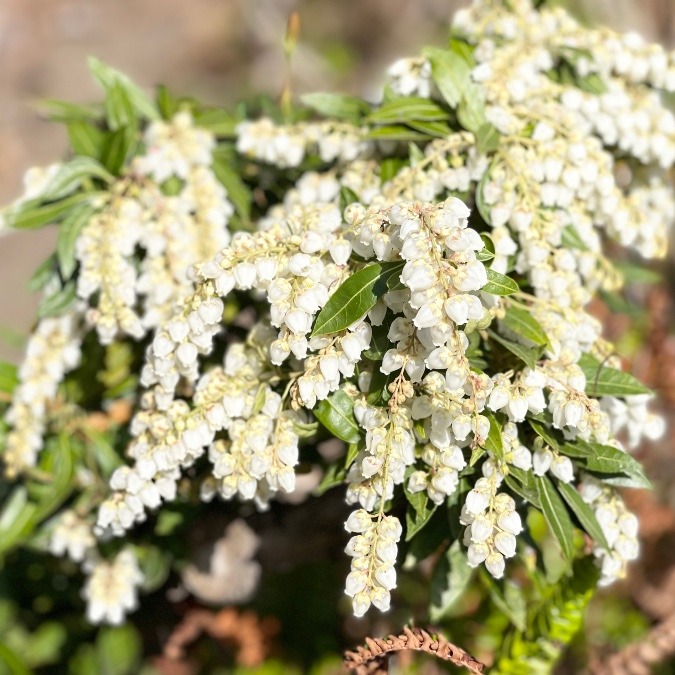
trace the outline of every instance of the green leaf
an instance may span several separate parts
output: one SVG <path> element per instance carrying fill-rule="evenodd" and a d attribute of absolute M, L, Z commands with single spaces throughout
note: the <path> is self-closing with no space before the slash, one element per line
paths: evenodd
<path fill-rule="evenodd" d="M 365 101 L 357 97 L 332 93 L 320 93 L 314 93 L 306 94 L 300 97 L 301 102 L 312 109 L 319 114 L 325 117 L 343 120 L 358 124 L 362 118 L 370 112 L 371 106 Z"/>
<path fill-rule="evenodd" d="M 431 100 L 417 97 L 406 97 L 396 99 L 383 104 L 380 108 L 374 111 L 366 118 L 367 123 L 384 124 L 406 123 L 412 121 L 441 121 L 449 119 L 449 113 Z"/>
<path fill-rule="evenodd" d="M 128 623 L 122 626 L 104 626 L 99 630 L 96 642 L 96 655 L 99 668 L 98 672 L 107 675 L 132 675 L 139 672 L 139 661 L 141 657 L 141 640 L 136 630 L 132 624 Z"/>
<path fill-rule="evenodd" d="M 136 120 L 134 108 L 129 96 L 123 86 L 118 82 L 114 82 L 107 88 L 105 102 L 107 123 L 111 130 L 116 131 L 124 127 L 136 125 Z"/>
<path fill-rule="evenodd" d="M 95 208 L 87 204 L 81 204 L 72 209 L 64 219 L 59 228 L 57 243 L 57 258 L 63 279 L 69 279 L 72 275 L 77 264 L 75 258 L 75 247 L 78 236 L 95 211 Z"/>
<path fill-rule="evenodd" d="M 152 592 L 160 588 L 165 582 L 169 575 L 172 559 L 170 554 L 157 546 L 144 545 L 136 547 L 135 551 L 138 559 L 139 565 L 143 574 L 143 581 L 141 588 L 146 592 Z"/>
<path fill-rule="evenodd" d="M 165 85 L 157 86 L 155 95 L 156 105 L 163 119 L 168 120 L 172 119 L 179 110 L 180 108 L 180 104 Z"/>
<path fill-rule="evenodd" d="M 500 296 L 506 296 L 516 293 L 520 290 L 516 282 L 512 279 L 489 268 L 486 270 L 487 274 L 488 282 L 484 287 L 480 289 L 482 292 Z"/>
<path fill-rule="evenodd" d="M 42 318 L 59 315 L 69 308 L 75 300 L 77 296 L 76 289 L 76 285 L 74 280 L 65 284 L 60 290 L 53 294 L 43 298 L 38 308 L 38 317 Z"/>
<path fill-rule="evenodd" d="M 31 532 L 36 523 L 34 516 L 37 506 L 28 500 L 27 487 L 21 486 L 14 489 L 10 495 L 5 501 L 0 516 L 0 555 L 12 548 Z"/>
<path fill-rule="evenodd" d="M 430 138 L 427 133 L 416 131 L 407 126 L 401 125 L 389 125 L 376 128 L 370 131 L 366 134 L 366 139 L 373 140 L 402 141 L 426 141 Z"/>
<path fill-rule="evenodd" d="M 486 586 L 491 599 L 495 605 L 509 620 L 518 630 L 523 631 L 526 629 L 526 622 L 527 608 L 525 596 L 522 588 L 512 580 L 506 579 L 502 582 L 499 582 L 494 579 L 482 568 L 480 574 L 482 583 Z"/>
<path fill-rule="evenodd" d="M 156 106 L 148 96 L 124 74 L 105 64 L 94 57 L 90 57 L 88 61 L 90 71 L 101 87 L 107 92 L 116 87 L 121 87 L 136 113 L 142 117 L 152 120 L 159 120 L 160 116 Z"/>
<path fill-rule="evenodd" d="M 607 90 L 607 86 L 601 77 L 596 73 L 591 73 L 585 76 L 581 76 L 577 75 L 576 80 L 576 84 L 581 90 L 592 94 L 599 95 L 605 93 Z"/>
<path fill-rule="evenodd" d="M 511 306 L 506 309 L 505 316 L 503 322 L 506 327 L 521 337 L 538 346 L 544 346 L 548 344 L 548 337 L 539 323 L 530 313 L 523 309 L 515 306 Z"/>
<path fill-rule="evenodd" d="M 526 471 L 510 465 L 508 473 L 505 477 L 505 482 L 511 490 L 529 502 L 536 508 L 541 509 L 541 504 L 536 487 L 534 483 L 534 474 L 530 471 Z"/>
<path fill-rule="evenodd" d="M 444 99 L 452 108 L 456 108 L 460 102 L 465 91 L 471 85 L 470 68 L 469 63 L 455 52 L 432 47 L 423 50 L 423 54 L 427 59 L 431 66 L 433 80 Z"/>
<path fill-rule="evenodd" d="M 486 416 L 490 423 L 490 428 L 483 447 L 490 452 L 493 456 L 499 460 L 503 460 L 503 443 L 501 433 L 502 426 L 494 414 L 488 411 L 484 411 L 484 416 Z"/>
<path fill-rule="evenodd" d="M 340 486 L 345 482 L 346 471 L 344 467 L 340 466 L 336 463 L 332 463 L 328 467 L 324 476 L 320 483 L 312 493 L 316 496 L 320 496 L 329 490 L 335 487 Z"/>
<path fill-rule="evenodd" d="M 452 130 L 445 122 L 435 121 L 410 121 L 406 124 L 416 131 L 426 134 L 428 137 L 445 138 L 452 134 Z"/>
<path fill-rule="evenodd" d="M 609 480 L 603 477 L 604 481 L 614 485 L 629 487 L 651 488 L 651 484 L 645 475 L 642 466 L 633 456 L 622 450 L 612 446 L 596 443 L 587 443 L 580 441 L 566 444 L 562 447 L 562 452 L 574 456 L 570 451 L 578 450 L 585 454 L 580 458 L 584 463 L 586 469 L 592 472 L 610 476 Z"/>
<path fill-rule="evenodd" d="M 573 248 L 581 250 L 588 250 L 586 245 L 580 237 L 573 225 L 569 225 L 562 229 L 562 233 L 561 242 L 565 248 Z"/>
<path fill-rule="evenodd" d="M 0 666 L 7 666 L 7 671 L 3 667 L 0 672 L 10 675 L 31 675 L 33 671 L 27 666 L 17 652 L 12 649 L 3 641 L 0 644 Z"/>
<path fill-rule="evenodd" d="M 313 414 L 326 429 L 336 437 L 348 443 L 357 443 L 360 439 L 360 430 L 353 416 L 353 400 L 343 390 L 339 389 L 327 398 L 319 402 L 313 410 Z"/>
<path fill-rule="evenodd" d="M 493 125 L 488 122 L 484 122 L 479 128 L 476 133 L 476 143 L 478 151 L 482 154 L 487 154 L 496 151 L 499 147 L 501 140 L 501 135 Z"/>
<path fill-rule="evenodd" d="M 551 531 L 560 545 L 562 552 L 567 559 L 572 559 L 574 553 L 573 530 L 573 525 L 566 507 L 557 491 L 547 476 L 535 476 L 534 480 L 541 505 L 541 509 Z"/>
<path fill-rule="evenodd" d="M 136 127 L 132 126 L 125 126 L 116 131 L 107 133 L 104 138 L 101 154 L 101 160 L 105 167 L 114 175 L 119 175 L 127 160 L 133 153 L 138 141 L 138 133 Z"/>
<path fill-rule="evenodd" d="M 239 120 L 235 119 L 231 114 L 224 110 L 219 108 L 212 108 L 200 112 L 194 115 L 196 125 L 209 131 L 215 136 L 221 138 L 231 138 L 236 136 L 236 130 Z"/>
<path fill-rule="evenodd" d="M 486 117 L 483 91 L 477 84 L 471 83 L 465 90 L 461 101 L 457 109 L 457 118 L 461 126 L 465 129 L 477 135 L 482 127 L 489 123 Z"/>
<path fill-rule="evenodd" d="M 638 264 L 634 264 L 627 261 L 613 261 L 613 265 L 621 272 L 625 283 L 636 283 L 655 284 L 660 283 L 663 279 L 662 275 L 655 271 Z"/>
<path fill-rule="evenodd" d="M 395 379 L 396 373 L 383 374 L 380 369 L 381 364 L 375 366 L 372 374 L 370 386 L 367 398 L 367 402 L 375 406 L 383 406 L 388 402 L 391 397 L 391 393 L 388 388 L 389 384 Z"/>
<path fill-rule="evenodd" d="M 591 507 L 584 501 L 579 493 L 572 485 L 558 481 L 557 487 L 559 492 L 571 510 L 576 516 L 586 532 L 601 546 L 607 550 L 610 550 L 603 532 Z"/>
<path fill-rule="evenodd" d="M 53 439 L 46 450 L 49 454 L 46 459 L 50 461 L 49 472 L 52 477 L 52 482 L 48 484 L 44 493 L 38 502 L 34 517 L 36 522 L 40 522 L 55 512 L 68 498 L 75 487 L 73 479 L 74 473 L 73 453 L 68 435 L 61 433 L 57 439 Z M 43 457 L 41 464 L 45 461 Z"/>
<path fill-rule="evenodd" d="M 381 361 L 387 351 L 392 347 L 387 337 L 389 326 L 385 324 L 382 325 L 373 327 L 371 342 L 369 348 L 363 352 L 363 356 L 367 359 L 373 361 Z"/>
<path fill-rule="evenodd" d="M 77 155 L 95 158 L 99 158 L 100 156 L 103 143 L 103 134 L 100 130 L 89 123 L 84 121 L 73 121 L 67 125 L 67 130 L 71 146 Z"/>
<path fill-rule="evenodd" d="M 650 393 L 650 390 L 643 385 L 634 377 L 626 372 L 605 366 L 589 353 L 583 353 L 578 363 L 586 378 L 586 386 L 585 391 L 587 395 L 597 398 L 607 396 L 623 397 L 632 395 Z"/>
<path fill-rule="evenodd" d="M 357 194 L 352 190 L 346 186 L 341 186 L 339 195 L 340 207 L 340 211 L 343 212 L 350 204 L 358 202 L 359 198 Z"/>
<path fill-rule="evenodd" d="M 528 423 L 538 436 L 540 436 L 546 443 L 549 446 L 558 452 L 560 451 L 560 444 L 554 435 L 553 431 L 541 422 L 528 418 Z"/>
<path fill-rule="evenodd" d="M 488 330 L 489 337 L 500 344 L 524 362 L 530 369 L 535 369 L 537 362 L 541 355 L 541 348 L 537 347 L 527 347 L 502 337 L 492 330 Z"/>
<path fill-rule="evenodd" d="M 311 336 L 316 336 L 335 333 L 345 329 L 365 315 L 376 303 L 378 299 L 388 290 L 387 281 L 395 274 L 399 274 L 406 262 L 396 261 L 369 264 L 351 276 L 340 285 L 317 316 Z"/>
<path fill-rule="evenodd" d="M 431 585 L 431 595 L 430 618 L 432 622 L 437 622 L 446 617 L 452 616 L 458 604 L 468 587 L 475 570 L 469 566 L 465 552 L 459 540 L 455 540 L 449 548 L 434 570 Z"/>
<path fill-rule="evenodd" d="M 59 201 L 44 205 L 38 206 L 33 202 L 27 203 L 17 210 L 10 210 L 5 216 L 7 226 L 17 229 L 35 229 L 58 221 L 69 209 L 78 204 L 92 201 L 104 193 L 98 192 L 87 192 L 85 193 L 77 193 Z"/>
<path fill-rule="evenodd" d="M 52 121 L 63 122 L 67 124 L 78 121 L 102 121 L 105 116 L 105 112 L 101 104 L 75 104 L 71 102 L 52 99 L 45 99 L 38 102 L 37 107 L 40 112 Z"/>
<path fill-rule="evenodd" d="M 426 491 L 410 493 L 404 488 L 404 492 L 409 504 L 406 514 L 406 534 L 405 541 L 409 541 L 426 526 L 438 506 L 434 504 L 429 505 L 429 500 Z"/>
<path fill-rule="evenodd" d="M 246 186 L 237 173 L 224 157 L 214 158 L 212 168 L 217 178 L 226 189 L 228 198 L 232 203 L 242 221 L 246 222 L 250 221 L 252 195 L 250 189 Z"/>
<path fill-rule="evenodd" d="M 476 258 L 481 261 L 487 261 L 493 259 L 495 256 L 495 252 L 494 243 L 488 234 L 483 233 L 480 235 L 484 245 L 484 249 L 476 253 Z"/>
<path fill-rule="evenodd" d="M 17 366 L 0 360 L 0 392 L 11 395 L 13 393 L 14 389 L 18 382 Z"/>
<path fill-rule="evenodd" d="M 381 183 L 383 184 L 394 178 L 403 167 L 407 166 L 407 162 L 400 158 L 384 158 L 380 165 L 380 175 Z"/>
<path fill-rule="evenodd" d="M 57 265 L 56 254 L 52 254 L 40 264 L 31 277 L 27 285 L 29 291 L 33 293 L 40 291 L 54 278 L 57 273 L 56 267 Z"/>

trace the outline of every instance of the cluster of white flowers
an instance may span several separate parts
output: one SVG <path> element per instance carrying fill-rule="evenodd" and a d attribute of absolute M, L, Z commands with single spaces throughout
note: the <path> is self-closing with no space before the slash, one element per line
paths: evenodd
<path fill-rule="evenodd" d="M 92 624 L 105 623 L 116 625 L 123 623 L 125 615 L 136 608 L 138 603 L 137 587 L 144 582 L 144 577 L 139 567 L 135 553 L 129 548 L 123 550 L 110 562 L 99 558 L 85 562 L 84 569 L 87 576 L 83 590 L 83 596 L 87 603 L 87 618 Z"/>
<path fill-rule="evenodd" d="M 6 437 L 2 457 L 5 473 L 9 477 L 15 477 L 25 469 L 36 465 L 38 454 L 43 447 L 50 404 L 56 397 L 58 387 L 65 374 L 77 366 L 80 361 L 80 349 L 82 331 L 79 318 L 76 313 L 72 312 L 61 316 L 42 319 L 38 324 L 27 345 L 25 358 L 18 371 L 19 384 L 15 388 L 11 405 L 4 418 L 13 426 Z"/>
<path fill-rule="evenodd" d="M 351 513 L 345 524 L 346 531 L 356 534 L 350 540 L 345 550 L 348 555 L 352 557 L 351 570 L 346 582 L 346 593 L 353 598 L 353 609 L 355 616 L 362 617 L 372 604 L 382 611 L 388 611 L 390 604 L 390 591 L 396 587 L 396 574 L 395 565 L 397 554 L 397 543 L 402 533 L 402 527 L 398 519 L 392 516 L 384 516 L 373 520 L 373 516 L 362 508 Z"/>
<path fill-rule="evenodd" d="M 322 162 L 350 162 L 371 153 L 374 144 L 365 139 L 366 133 L 363 128 L 344 123 L 331 121 L 321 122 L 301 122 L 294 125 L 280 126 L 268 118 L 262 118 L 258 120 L 241 122 L 237 128 L 237 150 L 245 156 L 282 168 L 297 167 L 315 149 Z"/>
<path fill-rule="evenodd" d="M 595 548 L 605 583 L 620 575 L 637 552 L 634 520 L 612 488 L 591 480 L 552 440 L 534 439 L 533 417 L 571 444 L 577 439 L 620 446 L 613 434 L 627 432 L 629 445 L 663 434 L 663 425 L 647 408 L 648 396 L 598 398 L 587 394 L 583 355 L 607 356 L 611 349 L 600 339 L 601 325 L 586 310 L 598 289 L 618 289 L 622 278 L 601 251 L 605 236 L 650 257 L 664 255 L 668 221 L 675 217 L 675 201 L 665 170 L 675 161 L 675 120 L 653 88 L 675 88 L 673 58 L 661 50 L 603 31 L 584 30 L 558 9 L 534 10 L 528 0 L 512 0 L 510 8 L 480 0 L 458 14 L 455 24 L 464 37 L 469 95 L 485 99 L 485 117 L 497 132 L 488 144 L 469 131 L 454 131 L 412 150 L 406 162 L 401 144 L 366 141 L 369 129 L 333 121 L 277 125 L 267 118 L 238 124 L 236 146 L 245 163 L 257 161 L 283 169 L 301 167 L 306 159 L 335 165 L 322 173 L 306 171 L 254 225 L 254 230 L 229 236 L 226 226 L 233 209 L 211 168 L 215 141 L 183 112 L 170 122 L 153 122 L 145 132 L 145 150 L 99 205 L 77 241 L 78 293 L 91 306 L 85 316 L 105 345 L 123 334 L 150 340 L 139 384 L 147 389 L 131 422 L 127 454 L 134 463 L 114 471 L 94 529 L 97 536 L 123 535 L 164 501 L 174 500 L 183 470 L 198 476 L 202 500 L 240 498 L 265 509 L 275 494 L 294 491 L 301 435 L 311 436 L 319 419 L 326 427 L 326 401 L 335 391 L 354 411 L 341 410 L 354 442 L 345 476 L 347 502 L 361 506 L 346 522 L 352 566 L 346 589 L 358 617 L 372 605 L 386 611 L 396 580 L 395 564 L 402 523 L 385 512 L 397 486 L 438 506 L 457 493 L 461 478 L 480 460 L 480 474 L 461 507 L 468 561 L 500 579 L 523 527 L 507 476 L 527 471 L 529 480 L 575 485 L 593 508 L 612 551 Z M 76 365 L 77 338 L 67 338 L 55 357 L 50 335 L 59 326 L 42 322 L 10 412 L 9 465 L 32 464 L 44 431 L 44 408 L 66 370 Z M 122 612 L 134 606 L 139 574 L 132 554 L 124 550 L 113 563 L 97 562 L 86 585 L 90 619 L 119 622 Z M 398 61 L 389 71 L 393 94 L 442 99 L 429 59 L 422 57 Z M 353 295 L 328 319 L 322 314 L 343 284 L 366 267 L 380 275 L 374 285 Z M 85 531 L 72 520 L 76 536 L 55 530 L 51 550 L 83 558 Z M 546 335 L 536 344 L 513 326 L 517 312 Z M 245 292 L 252 302 L 234 321 L 235 331 L 215 340 Z M 99 589 L 119 578 L 106 605 Z M 631 179 L 619 179 L 617 148 Z M 43 374 L 52 384 L 33 393 Z M 350 319 L 331 330 L 348 308 Z M 484 219 L 489 236 L 478 234 Z M 385 171 L 381 155 L 393 159 Z"/>
<path fill-rule="evenodd" d="M 601 574 L 600 585 L 605 586 L 626 576 L 627 564 L 638 557 L 639 552 L 638 531 L 638 520 L 636 516 L 628 511 L 623 501 L 615 490 L 610 489 L 591 477 L 585 476 L 581 483 L 580 490 L 583 500 L 593 508 L 595 515 L 604 535 L 609 549 L 604 548 L 600 543 L 595 542 L 593 552 L 599 563 Z"/>
<path fill-rule="evenodd" d="M 89 219 L 77 241 L 76 256 L 80 263 L 77 289 L 79 297 L 90 302 L 94 295 L 98 300 L 86 315 L 89 324 L 96 327 L 100 341 L 104 344 L 112 342 L 118 334 L 127 334 L 139 340 L 149 328 L 160 326 L 170 317 L 174 304 L 193 289 L 186 274 L 189 267 L 199 261 L 209 259 L 229 241 L 227 223 L 233 211 L 225 190 L 211 169 L 215 140 L 209 132 L 193 126 L 191 116 L 180 112 L 170 123 L 154 122 L 145 132 L 146 153 L 135 158 L 127 175 L 111 187 L 106 203 Z M 164 195 L 161 185 L 170 178 L 180 180 L 181 186 L 176 195 Z M 136 247 L 144 251 L 138 274 L 136 273 Z"/>
<path fill-rule="evenodd" d="M 513 557 L 516 552 L 516 537 L 522 530 L 521 518 L 515 509 L 515 502 L 511 496 L 497 490 L 503 478 L 498 471 L 492 471 L 488 477 L 479 478 L 472 489 L 467 495 L 459 521 L 467 526 L 464 533 L 464 543 L 468 548 L 468 562 L 473 568 L 483 563 L 492 576 L 499 579 L 503 576 L 505 568 L 505 559 Z M 484 464 L 484 473 L 489 473 Z"/>

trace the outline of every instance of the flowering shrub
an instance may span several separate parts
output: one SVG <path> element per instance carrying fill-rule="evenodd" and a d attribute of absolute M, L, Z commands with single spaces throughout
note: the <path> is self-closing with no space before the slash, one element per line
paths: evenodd
<path fill-rule="evenodd" d="M 667 173 L 675 159 L 675 119 L 660 94 L 675 91 L 675 56 L 632 35 L 583 28 L 561 9 L 534 9 L 527 0 L 501 4 L 479 0 L 455 16 L 449 48 L 426 48 L 419 57 L 395 62 L 379 104 L 335 94 L 310 94 L 290 110 L 238 108 L 233 114 L 159 91 L 154 101 L 119 73 L 94 60 L 91 70 L 105 92 L 104 104 L 84 107 L 52 102 L 52 116 L 66 123 L 73 153 L 65 163 L 28 173 L 24 196 L 4 212 L 4 227 L 22 229 L 57 224 L 58 247 L 33 278 L 44 297 L 21 367 L 2 366 L 2 460 L 7 483 L 0 521 L 0 549 L 5 556 L 62 557 L 51 564 L 61 589 L 81 587 L 88 622 L 118 625 L 139 605 L 139 589 L 151 593 L 178 577 L 182 594 L 220 605 L 248 602 L 260 581 L 259 538 L 243 519 L 285 503 L 317 503 L 339 490 L 350 509 L 344 519 L 346 553 L 352 562 L 344 586 L 354 616 L 391 609 L 398 618 L 441 621 L 472 611 L 466 595 L 475 592 L 513 624 L 511 638 L 492 654 L 496 672 L 537 672 L 551 663 L 576 631 L 592 588 L 625 577 L 627 564 L 638 556 L 637 519 L 626 508 L 617 488 L 649 484 L 629 449 L 664 432 L 664 422 L 647 407 L 652 396 L 622 365 L 586 306 L 599 293 L 620 290 L 625 268 L 605 255 L 614 242 L 647 258 L 663 257 L 675 203 Z M 208 575 L 193 565 L 188 539 L 218 513 L 234 521 L 213 548 Z M 78 623 L 81 638 L 63 638 L 50 658 L 95 664 L 91 630 Z M 429 610 L 392 593 L 400 576 L 431 589 Z M 24 617 L 28 632 L 5 649 L 26 643 L 42 619 Z M 78 603 L 71 594 L 54 616 Z M 310 584 L 295 591 L 307 602 Z"/>

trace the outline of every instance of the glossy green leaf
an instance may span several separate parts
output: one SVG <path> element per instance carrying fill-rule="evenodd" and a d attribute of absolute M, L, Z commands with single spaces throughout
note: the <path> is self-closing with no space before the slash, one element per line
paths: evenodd
<path fill-rule="evenodd" d="M 404 124 L 411 121 L 442 121 L 449 118 L 449 113 L 442 109 L 439 105 L 428 99 L 416 97 L 397 98 L 385 103 L 378 109 L 374 111 L 366 118 L 366 122 L 377 124 L 393 124 L 400 123 Z"/>
<path fill-rule="evenodd" d="M 378 299 L 388 290 L 387 283 L 390 277 L 395 274 L 399 274 L 404 265 L 404 261 L 372 263 L 352 275 L 340 285 L 317 316 L 311 336 L 316 336 L 335 333 L 345 329 L 366 314 L 376 303 Z"/>
<path fill-rule="evenodd" d="M 586 532 L 601 546 L 607 550 L 610 550 L 603 532 L 591 507 L 584 501 L 579 493 L 572 485 L 558 481 L 557 487 L 559 492 L 571 510 L 576 516 Z"/>
<path fill-rule="evenodd" d="M 550 429 L 544 424 L 538 421 L 527 418 L 528 423 L 538 436 L 539 436 L 545 441 L 547 445 L 557 451 L 560 451 L 560 445 L 552 430 Z"/>
<path fill-rule="evenodd" d="M 422 491 L 415 493 L 410 493 L 406 490 L 404 490 L 406 498 L 409 504 L 406 513 L 406 534 L 405 541 L 409 541 L 426 526 L 433 515 L 437 507 L 434 503 L 430 503 L 426 491 Z"/>
<path fill-rule="evenodd" d="M 102 121 L 106 115 L 102 104 L 76 104 L 71 102 L 53 99 L 43 99 L 37 103 L 38 110 L 50 120 L 68 124 L 77 121 Z"/>
<path fill-rule="evenodd" d="M 445 122 L 437 121 L 410 121 L 406 124 L 411 128 L 425 134 L 431 138 L 445 138 L 453 133 L 451 128 Z"/>
<path fill-rule="evenodd" d="M 612 396 L 621 397 L 649 393 L 649 389 L 643 385 L 634 377 L 626 372 L 606 366 L 588 353 L 583 353 L 578 363 L 586 377 L 586 394 L 593 397 Z"/>
<path fill-rule="evenodd" d="M 490 429 L 483 446 L 487 450 L 497 459 L 499 460 L 503 459 L 503 444 L 501 432 L 501 425 L 497 418 L 493 413 L 484 410 L 484 414 L 488 419 L 490 423 Z"/>
<path fill-rule="evenodd" d="M 538 360 L 541 355 L 541 349 L 537 347 L 528 347 L 508 339 L 502 337 L 492 330 L 488 330 L 489 337 L 500 344 L 524 362 L 529 368 L 534 369 Z"/>
<path fill-rule="evenodd" d="M 465 91 L 471 83 L 470 66 L 464 58 L 452 51 L 431 47 L 425 49 L 423 53 L 431 65 L 432 75 L 433 80 L 444 99 L 452 108 L 456 108 L 460 102 Z"/>
<path fill-rule="evenodd" d="M 527 608 L 523 589 L 513 581 L 508 579 L 501 581 L 496 580 L 489 575 L 484 569 L 481 569 L 480 574 L 481 581 L 488 591 L 490 598 L 495 605 L 509 620 L 518 630 L 523 631 L 526 629 L 526 622 Z"/>
<path fill-rule="evenodd" d="M 75 259 L 75 246 L 80 233 L 91 217 L 96 209 L 88 204 L 80 204 L 72 209 L 63 220 L 59 228 L 57 243 L 57 258 L 63 279 L 69 279 L 72 275 L 76 267 L 77 263 Z"/>
<path fill-rule="evenodd" d="M 530 471 L 526 471 L 514 466 L 509 466 L 509 471 L 505 478 L 505 482 L 510 489 L 537 508 L 541 509 L 541 502 L 534 481 L 534 474 Z"/>
<path fill-rule="evenodd" d="M 301 102 L 319 114 L 325 117 L 343 120 L 354 123 L 358 123 L 362 118 L 370 112 L 371 106 L 365 101 L 357 97 L 332 93 L 310 93 L 300 97 Z"/>
<path fill-rule="evenodd" d="M 488 282 L 484 287 L 480 289 L 482 292 L 500 296 L 506 296 L 516 293 L 520 290 L 517 283 L 512 279 L 489 268 L 486 270 L 487 274 Z"/>
<path fill-rule="evenodd" d="M 521 308 L 514 306 L 509 306 L 506 311 L 503 322 L 506 327 L 521 337 L 538 346 L 544 346 L 548 343 L 548 339 L 543 329 L 537 320 L 527 311 Z"/>
<path fill-rule="evenodd" d="M 641 465 L 633 456 L 618 448 L 602 444 L 577 441 L 563 446 L 562 453 L 569 454 L 575 450 L 585 453 L 581 458 L 587 470 L 599 474 L 606 475 L 601 479 L 611 484 L 627 487 L 651 488 L 651 484 L 645 475 Z"/>
<path fill-rule="evenodd" d="M 327 398 L 319 402 L 313 410 L 313 414 L 326 429 L 336 437 L 348 443 L 357 443 L 360 438 L 360 430 L 354 418 L 353 411 L 353 400 L 343 390 L 339 389 Z"/>
<path fill-rule="evenodd" d="M 551 531 L 560 545 L 562 552 L 567 559 L 571 559 L 574 553 L 573 530 L 573 525 L 567 509 L 558 492 L 551 481 L 547 476 L 535 476 L 534 480 L 541 505 L 541 509 Z"/>

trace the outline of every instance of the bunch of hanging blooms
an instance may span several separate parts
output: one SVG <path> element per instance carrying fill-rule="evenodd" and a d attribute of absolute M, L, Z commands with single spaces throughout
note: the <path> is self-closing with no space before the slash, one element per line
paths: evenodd
<path fill-rule="evenodd" d="M 0 459 L 13 487 L 6 506 L 21 525 L 10 546 L 29 545 L 80 564 L 89 621 L 117 624 L 138 605 L 138 590 L 148 579 L 148 527 L 176 504 L 246 514 L 293 498 L 302 476 L 317 476 L 295 501 L 339 489 L 352 510 L 343 527 L 351 568 L 344 587 L 356 616 L 389 609 L 403 561 L 408 575 L 428 552 L 445 551 L 452 565 L 446 585 L 455 602 L 470 582 L 473 567 L 496 589 L 520 569 L 534 573 L 533 557 L 545 544 L 527 528 L 538 516 L 568 575 L 585 555 L 594 559 L 600 586 L 621 578 L 639 552 L 636 517 L 627 510 L 617 488 L 649 484 L 629 450 L 664 433 L 664 422 L 648 408 L 652 394 L 627 372 L 587 306 L 601 292 L 620 293 L 626 267 L 605 256 L 610 241 L 647 258 L 664 257 L 675 198 L 667 173 L 675 161 L 675 119 L 661 95 L 675 90 L 675 56 L 634 36 L 583 27 L 561 9 L 535 8 L 526 0 L 503 4 L 480 0 L 455 15 L 450 43 L 393 64 L 379 102 L 334 94 L 310 94 L 274 118 L 227 112 L 159 91 L 154 101 L 121 74 L 93 60 L 92 71 L 105 92 L 105 105 L 81 107 L 52 102 L 48 112 L 67 124 L 73 155 L 62 164 L 28 172 L 25 195 L 4 212 L 4 228 L 58 227 L 58 247 L 33 278 L 43 294 L 38 320 L 19 369 L 3 366 L 4 412 Z M 343 442 L 341 453 L 324 456 L 316 446 L 330 436 Z M 185 561 L 166 553 L 166 565 L 179 570 Z M 0 518 L 0 546 L 9 524 Z"/>

